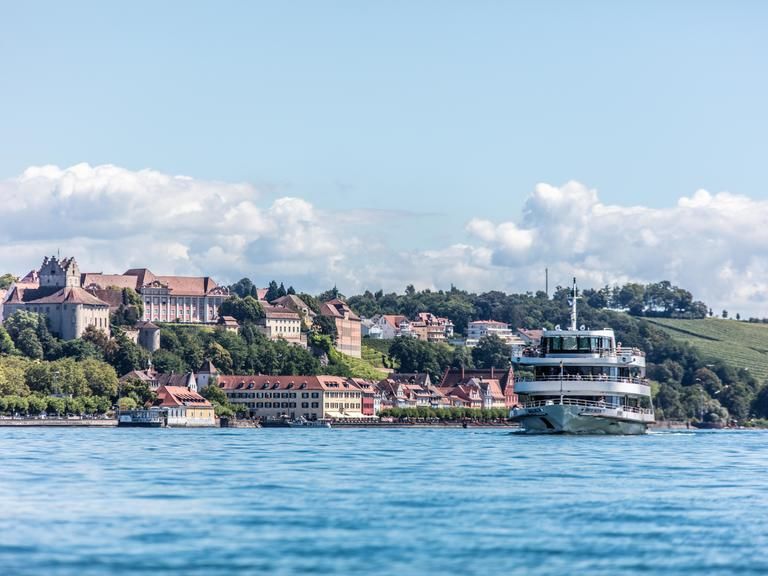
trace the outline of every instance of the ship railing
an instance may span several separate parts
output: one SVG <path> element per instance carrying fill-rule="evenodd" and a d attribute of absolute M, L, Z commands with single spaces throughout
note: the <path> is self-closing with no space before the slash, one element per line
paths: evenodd
<path fill-rule="evenodd" d="M 544 400 L 531 401 L 523 403 L 518 407 L 524 409 L 541 407 L 555 405 L 569 405 L 602 410 L 621 410 L 627 412 L 642 414 L 653 414 L 653 410 L 651 409 L 605 402 L 563 397 L 565 398 L 555 398 Z"/>
<path fill-rule="evenodd" d="M 638 348 L 617 347 L 615 350 L 605 349 L 583 350 L 550 351 L 550 354 L 590 354 L 600 358 L 612 358 L 629 356 L 644 357 L 646 356 L 645 352 Z M 525 347 L 520 350 L 517 356 L 528 357 L 545 357 L 544 351 L 540 348 Z"/>
<path fill-rule="evenodd" d="M 563 374 L 562 377 L 559 375 L 552 375 L 529 377 L 515 377 L 515 382 L 558 382 L 562 380 L 563 382 L 582 381 L 591 381 L 610 382 L 627 383 L 645 385 L 649 384 L 649 379 L 637 377 L 615 377 L 604 375 L 573 375 Z"/>

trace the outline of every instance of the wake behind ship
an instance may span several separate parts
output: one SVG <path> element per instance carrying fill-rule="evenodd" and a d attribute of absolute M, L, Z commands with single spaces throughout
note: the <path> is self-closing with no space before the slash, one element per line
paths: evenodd
<path fill-rule="evenodd" d="M 522 403 L 510 410 L 510 419 L 519 422 L 526 432 L 540 433 L 611 434 L 641 434 L 646 432 L 647 426 L 655 421 L 650 387 L 645 375 L 645 354 L 640 349 L 623 347 L 616 341 L 613 329 L 589 330 L 582 326 L 577 329 L 576 316 L 577 287 L 574 279 L 571 300 L 571 324 L 568 330 L 544 330 L 539 348 L 519 350 L 511 360 L 517 367 L 534 373 L 530 376 L 516 378 L 515 389 Z"/>

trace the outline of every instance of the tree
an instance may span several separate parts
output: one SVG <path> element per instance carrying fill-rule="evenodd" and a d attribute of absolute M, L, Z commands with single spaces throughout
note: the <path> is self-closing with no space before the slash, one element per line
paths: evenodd
<path fill-rule="evenodd" d="M 9 288 L 13 283 L 17 281 L 17 278 L 13 275 L 9 273 L 6 273 L 0 276 L 0 290 L 4 290 Z"/>
<path fill-rule="evenodd" d="M 248 295 L 242 299 L 236 296 L 228 298 L 219 306 L 219 316 L 233 316 L 240 324 L 253 323 L 264 316 L 264 312 L 260 303 L 252 296 Z"/>
<path fill-rule="evenodd" d="M 112 346 L 107 354 L 107 361 L 114 367 L 118 374 L 123 375 L 135 370 L 141 369 L 147 366 L 148 355 L 146 351 L 127 337 L 124 332 L 120 331 L 115 338 Z"/>
<path fill-rule="evenodd" d="M 0 324 L 0 354 L 12 354 L 16 351 L 14 343 L 12 339 L 4 327 Z"/>
<path fill-rule="evenodd" d="M 186 369 L 184 362 L 181 358 L 172 352 L 167 350 L 160 349 L 153 353 L 152 358 L 153 367 L 160 373 L 168 373 L 173 372 L 180 373 L 184 373 Z"/>
<path fill-rule="evenodd" d="M 314 325 L 319 334 L 329 336 L 334 344 L 337 342 L 338 334 L 335 319 L 329 316 L 319 315 L 314 318 Z"/>
<path fill-rule="evenodd" d="M 428 342 L 413 338 L 400 336 L 394 339 L 390 351 L 390 356 L 396 359 L 400 366 L 399 371 L 405 373 L 418 372 L 416 373 L 427 372 L 435 380 L 439 379 L 446 367 L 450 365 L 451 359 L 450 347 L 443 349 Z"/>
<path fill-rule="evenodd" d="M 728 311 L 724 309 L 721 314 L 721 315 L 723 319 L 727 319 L 728 317 Z"/>
<path fill-rule="evenodd" d="M 209 384 L 200 394 L 210 401 L 217 417 L 232 417 L 235 413 L 234 407 L 230 403 L 225 393 L 217 384 L 215 377 Z"/>
<path fill-rule="evenodd" d="M 25 310 L 18 310 L 4 320 L 4 326 L 10 336 L 15 342 L 24 329 L 31 329 L 36 334 L 40 315 L 36 313 Z"/>
<path fill-rule="evenodd" d="M 265 297 L 266 302 L 271 302 L 280 297 L 279 288 L 276 281 L 272 280 L 269 284 Z"/>
<path fill-rule="evenodd" d="M 755 415 L 760 418 L 768 418 L 768 384 L 765 384 L 759 391 L 753 400 L 751 408 Z"/>
<path fill-rule="evenodd" d="M 144 309 L 144 305 L 143 300 L 139 294 L 132 288 L 126 287 L 121 290 L 122 302 L 114 314 L 112 314 L 111 320 L 114 325 L 121 326 L 133 326 L 143 317 Z"/>
<path fill-rule="evenodd" d="M 50 368 L 53 378 L 54 392 L 75 396 L 83 396 L 89 394 L 90 392 L 83 368 L 81 364 L 71 358 L 63 358 L 50 363 Z"/>
<path fill-rule="evenodd" d="M 88 325 L 85 329 L 81 337 L 82 341 L 89 342 L 99 349 L 103 355 L 106 353 L 109 342 L 109 337 L 105 331 L 92 325 Z"/>
<path fill-rule="evenodd" d="M 257 290 L 255 286 L 252 281 L 248 277 L 244 277 L 234 284 L 229 286 L 230 291 L 241 298 L 245 298 L 247 296 L 256 296 Z"/>
<path fill-rule="evenodd" d="M 18 356 L 6 356 L 0 358 L 0 397 L 12 395 L 24 396 L 28 395 L 30 391 L 25 378 L 26 369 L 33 363 L 26 358 Z"/>
<path fill-rule="evenodd" d="M 335 285 L 333 288 L 322 293 L 316 298 L 321 302 L 326 302 L 335 299 L 342 299 L 345 297 L 338 290 Z"/>
<path fill-rule="evenodd" d="M 210 359 L 213 364 L 222 372 L 225 374 L 231 374 L 233 365 L 232 362 L 232 358 L 229 352 L 222 346 L 216 342 L 212 342 L 206 350 L 206 357 Z"/>
<path fill-rule="evenodd" d="M 28 402 L 29 412 L 31 414 L 39 414 L 45 411 L 47 407 L 47 400 L 45 397 L 34 395 L 27 397 Z"/>
<path fill-rule="evenodd" d="M 16 345 L 19 351 L 26 356 L 33 359 L 42 359 L 44 355 L 43 347 L 36 333 L 36 331 L 30 328 L 24 328 L 19 334 L 16 340 Z"/>
<path fill-rule="evenodd" d="M 63 357 L 68 357 L 80 360 L 89 358 L 94 359 L 104 359 L 103 351 L 99 348 L 91 341 L 80 338 L 64 342 L 61 343 L 60 352 Z"/>
<path fill-rule="evenodd" d="M 95 359 L 86 359 L 81 362 L 80 365 L 90 392 L 94 396 L 98 396 L 113 397 L 117 395 L 119 381 L 114 368 L 105 362 Z"/>
<path fill-rule="evenodd" d="M 287 293 L 284 285 L 283 282 L 281 282 L 278 289 L 278 298 L 285 296 Z"/>
<path fill-rule="evenodd" d="M 505 369 L 509 367 L 511 363 L 511 347 L 504 342 L 499 336 L 492 334 L 480 339 L 479 343 L 472 350 L 472 356 L 475 366 L 479 368 L 498 368 Z"/>
<path fill-rule="evenodd" d="M 47 398 L 47 405 L 46 412 L 53 413 L 59 415 L 64 414 L 66 408 L 66 404 L 65 399 L 51 396 Z"/>
<path fill-rule="evenodd" d="M 451 361 L 451 368 L 474 368 L 474 363 L 471 349 L 464 346 L 458 346 L 454 348 Z"/>
<path fill-rule="evenodd" d="M 130 397 L 121 397 L 117 403 L 118 406 L 121 411 L 134 410 L 136 409 L 138 405 L 135 399 Z"/>

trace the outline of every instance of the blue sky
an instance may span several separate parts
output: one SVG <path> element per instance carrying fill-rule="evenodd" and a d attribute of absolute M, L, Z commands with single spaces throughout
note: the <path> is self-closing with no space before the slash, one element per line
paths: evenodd
<path fill-rule="evenodd" d="M 548 263 L 542 259 L 510 262 L 477 241 L 477 226 L 468 231 L 468 222 L 527 227 L 539 182 L 565 189 L 570 180 L 597 191 L 600 204 L 623 207 L 641 206 L 665 214 L 699 189 L 745 196 L 759 207 L 768 199 L 764 175 L 768 121 L 766 5 L 756 2 L 503 2 L 483 1 L 297 2 L 5 2 L 0 9 L 0 176 L 7 190 L 18 189 L 18 178 L 31 166 L 115 165 L 132 173 L 148 169 L 169 175 L 183 174 L 201 182 L 249 183 L 265 212 L 277 198 L 292 197 L 308 202 L 323 221 L 340 210 L 359 220 L 358 237 L 387 236 L 387 249 L 413 261 L 460 246 L 490 250 L 489 265 L 502 267 L 497 288 L 526 288 L 508 280 Z M 687 280 L 684 261 L 677 270 L 661 264 L 641 278 L 635 270 L 585 274 L 595 281 L 654 280 L 666 273 L 674 280 Z M 740 265 L 732 260 L 712 264 L 745 282 L 754 280 L 763 262 Z M 367 282 L 359 267 L 354 284 L 351 266 L 337 280 L 353 289 Z M 754 250 L 757 257 L 762 239 L 740 238 L 732 248 Z M 759 310 L 763 281 L 750 295 L 748 308 Z M 714 292 L 710 297 L 738 306 L 740 297 Z M 442 276 L 415 280 L 439 287 L 450 279 Z M 244 274 L 260 262 L 245 260 L 241 267 Z M 234 264 L 219 274 L 238 275 Z M 56 237 L 55 242 L 68 248 L 68 238 Z M 383 271 L 369 281 L 385 283 Z"/>

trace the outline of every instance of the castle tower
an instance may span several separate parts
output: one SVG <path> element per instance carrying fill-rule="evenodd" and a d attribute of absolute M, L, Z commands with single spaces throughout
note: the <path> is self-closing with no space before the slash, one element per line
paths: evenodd
<path fill-rule="evenodd" d="M 52 287 L 59 288 L 80 286 L 80 271 L 74 257 L 59 260 L 54 256 L 44 258 L 39 274 L 39 283 L 40 287 Z"/>

